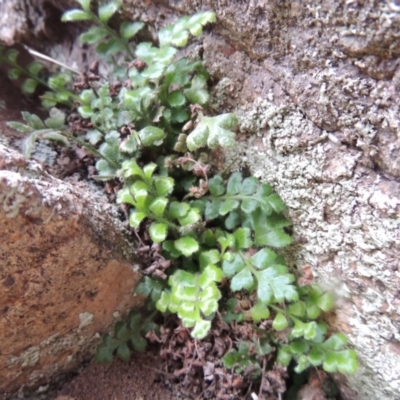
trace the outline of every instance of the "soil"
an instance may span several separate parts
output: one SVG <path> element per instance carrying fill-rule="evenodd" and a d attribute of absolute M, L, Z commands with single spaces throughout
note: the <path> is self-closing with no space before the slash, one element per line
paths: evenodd
<path fill-rule="evenodd" d="M 101 399 L 118 400 L 168 400 L 176 398 L 163 381 L 162 376 L 155 370 L 160 363 L 156 356 L 147 353 L 145 354 L 134 354 L 130 362 L 124 362 L 116 358 L 112 365 L 102 365 L 93 361 L 80 369 L 75 377 L 63 384 L 61 388 L 50 393 L 47 400 L 97 400 Z"/>

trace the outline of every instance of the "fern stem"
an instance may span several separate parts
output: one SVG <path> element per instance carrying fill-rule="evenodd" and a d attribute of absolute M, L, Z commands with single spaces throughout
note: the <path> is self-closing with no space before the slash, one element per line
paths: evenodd
<path fill-rule="evenodd" d="M 93 21 L 104 29 L 109 33 L 109 35 L 117 39 L 124 47 L 127 53 L 131 59 L 134 59 L 135 57 L 134 53 L 133 53 L 125 40 L 119 36 L 120 35 L 106 24 L 101 21 L 95 14 L 91 13 L 90 12 Z"/>
<path fill-rule="evenodd" d="M 37 82 L 50 90 L 52 90 L 50 86 L 43 80 L 33 74 L 28 70 L 20 66 L 16 63 L 9 59 L 5 57 L 0 56 L 0 63 L 5 62 L 11 66 Z"/>
<path fill-rule="evenodd" d="M 149 215 L 152 219 L 165 224 L 170 228 L 177 232 L 179 232 L 180 227 L 167 219 L 166 218 L 158 217 L 150 211 Z"/>

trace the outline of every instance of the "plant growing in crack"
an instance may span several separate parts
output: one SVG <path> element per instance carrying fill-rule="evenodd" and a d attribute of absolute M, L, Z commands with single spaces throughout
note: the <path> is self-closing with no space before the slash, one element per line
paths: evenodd
<path fill-rule="evenodd" d="M 270 186 L 253 177 L 244 177 L 241 172 L 234 172 L 227 176 L 216 170 L 213 160 L 214 149 L 232 146 L 235 141 L 236 116 L 230 113 L 214 116 L 209 114 L 208 75 L 201 61 L 195 61 L 179 56 L 178 49 L 186 46 L 191 35 L 200 35 L 204 26 L 216 20 L 214 12 L 204 12 L 180 19 L 174 24 L 159 30 L 156 42 L 137 42 L 137 35 L 145 25 L 141 22 L 123 22 L 117 32 L 108 24 L 119 9 L 121 3 L 115 1 L 99 6 L 96 13 L 90 0 L 77 0 L 82 8 L 66 11 L 62 21 L 90 21 L 96 25 L 79 36 L 82 43 L 96 46 L 99 55 L 108 66 L 109 72 L 105 77 L 96 64 L 76 79 L 72 87 L 62 74 L 49 79 L 48 87 L 53 91 L 44 95 L 43 106 L 50 109 L 50 117 L 44 121 L 29 113 L 22 114 L 26 124 L 10 122 L 10 126 L 26 134 L 25 155 L 31 155 L 36 140 L 43 138 L 56 140 L 65 145 L 75 142 L 96 157 L 97 179 L 116 181 L 117 201 L 126 211 L 128 223 L 141 242 L 138 252 L 146 265 L 143 271 L 146 275 L 136 291 L 147 297 L 151 316 L 143 320 L 139 313 L 131 313 L 127 323 L 119 322 L 112 336 L 106 334 L 96 356 L 99 361 L 111 362 L 114 353 L 123 359 L 129 359 L 130 349 L 143 350 L 147 346 L 144 336 L 157 335 L 159 327 L 154 323 L 157 313 L 165 315 L 176 314 L 194 339 L 201 340 L 211 333 L 216 318 L 222 318 L 231 328 L 239 324 L 249 324 L 253 332 L 251 338 L 236 341 L 222 359 L 225 367 L 257 377 L 261 374 L 267 360 L 286 366 L 294 360 L 297 373 L 311 366 L 321 366 L 328 372 L 352 373 L 358 368 L 354 351 L 346 348 L 346 340 L 343 334 L 328 335 L 326 325 L 320 321 L 321 314 L 333 308 L 333 297 L 314 284 L 301 286 L 277 251 L 293 242 L 286 229 L 290 224 L 284 214 L 286 205 Z M 14 55 L 6 54 L 1 60 L 9 61 L 17 72 Z M 247 298 L 248 308 L 241 310 L 239 297 Z M 40 83 L 36 69 L 27 75 Z M 62 111 L 56 107 L 70 102 L 70 108 Z"/>

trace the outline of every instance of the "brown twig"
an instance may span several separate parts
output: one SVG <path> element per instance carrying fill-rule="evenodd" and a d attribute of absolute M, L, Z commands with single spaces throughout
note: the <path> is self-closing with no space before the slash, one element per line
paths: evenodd
<path fill-rule="evenodd" d="M 261 398 L 263 387 L 265 379 L 266 365 L 266 356 L 265 358 L 264 356 L 263 361 L 262 377 L 260 385 L 259 394 L 258 393 L 259 398 Z"/>
<path fill-rule="evenodd" d="M 148 366 L 149 365 L 142 364 L 142 366 L 148 369 L 164 375 L 165 376 L 169 379 L 175 379 L 175 377 L 174 375 L 156 368 Z"/>

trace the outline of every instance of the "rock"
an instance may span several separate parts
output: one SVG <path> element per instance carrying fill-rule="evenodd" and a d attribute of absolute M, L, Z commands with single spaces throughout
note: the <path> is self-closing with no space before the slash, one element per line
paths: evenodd
<path fill-rule="evenodd" d="M 71 8 L 77 5 L 73 0 L 65 0 L 61 1 L 53 0 L 48 1 L 36 0 L 12 0 L 10 1 L 0 1 L 0 36 L 2 41 L 8 45 L 21 42 L 28 43 L 33 46 L 40 46 L 49 41 L 56 41 L 66 34 L 64 30 L 60 29 L 59 22 L 63 9 L 69 6 Z M 40 41 L 37 37 L 41 37 Z"/>
<path fill-rule="evenodd" d="M 225 154 L 227 160 L 239 160 L 237 166 L 271 184 L 287 204 L 297 242 L 286 251 L 285 258 L 295 269 L 309 264 L 318 282 L 336 295 L 336 313 L 327 318 L 330 329 L 345 332 L 359 357 L 360 371 L 348 377 L 351 388 L 358 392 L 359 399 L 378 400 L 398 400 L 400 391 L 400 6 L 398 1 L 307 1 L 264 0 L 239 2 L 182 0 L 128 0 L 124 4 L 127 15 L 134 19 L 146 17 L 156 27 L 202 9 L 214 9 L 218 22 L 192 49 L 192 57 L 200 53 L 214 82 L 212 104 L 216 112 L 235 112 L 240 117 L 240 132 L 234 148 Z M 347 390 L 344 380 L 336 378 L 343 398 L 355 400 L 358 394 Z"/>
<path fill-rule="evenodd" d="M 105 195 L 87 184 L 68 184 L 45 174 L 36 162 L 27 162 L 16 152 L 0 146 L 0 341 L 0 398 L 5 398 L 22 387 L 31 388 L 46 384 L 60 374 L 75 368 L 81 360 L 93 351 L 100 338 L 99 332 L 106 332 L 114 322 L 116 315 L 123 315 L 139 301 L 132 293 L 141 275 L 133 269 L 133 246 L 126 239 L 127 235 L 115 213 L 102 211 L 108 205 Z"/>

